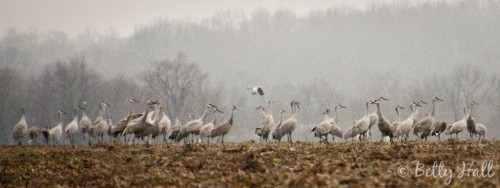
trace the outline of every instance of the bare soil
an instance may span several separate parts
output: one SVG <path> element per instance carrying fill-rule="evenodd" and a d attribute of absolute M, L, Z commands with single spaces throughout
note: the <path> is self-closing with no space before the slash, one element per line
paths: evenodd
<path fill-rule="evenodd" d="M 450 187 L 500 187 L 500 141 L 486 141 L 482 143 L 464 141 L 458 142 L 449 139 L 449 141 L 425 143 L 413 142 L 406 144 L 397 143 L 390 145 L 379 143 L 334 143 L 326 144 L 298 142 L 293 144 L 281 143 L 233 143 L 204 145 L 200 144 L 176 144 L 145 146 L 124 146 L 120 145 L 108 146 L 34 146 L 22 147 L 8 146 L 0 147 L 0 187 L 50 187 L 54 186 L 71 187 L 239 187 L 343 187 L 416 187 L 438 187 L 445 186 L 446 177 L 438 177 L 437 171 L 432 174 L 416 177 L 416 164 L 426 165 L 424 169 L 432 169 L 432 164 L 443 161 L 444 167 L 453 171 Z M 483 176 L 474 177 L 474 173 L 458 177 L 464 162 L 480 170 Z M 484 177 L 485 172 L 481 171 L 481 165 L 484 160 L 493 162 L 488 174 L 493 177 Z"/>

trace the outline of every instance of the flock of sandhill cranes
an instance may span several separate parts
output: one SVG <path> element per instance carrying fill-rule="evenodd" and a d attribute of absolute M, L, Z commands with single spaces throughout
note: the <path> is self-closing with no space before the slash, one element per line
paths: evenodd
<path fill-rule="evenodd" d="M 218 107 L 212 104 L 208 104 L 203 114 L 197 118 L 191 115 L 192 120 L 182 125 L 177 118 L 173 127 L 171 121 L 165 112 L 165 105 L 157 101 L 148 100 L 145 105 L 145 112 L 133 114 L 132 109 L 132 103 L 140 103 L 132 98 L 129 102 L 129 114 L 114 125 L 109 115 L 106 119 L 106 111 L 111 105 L 105 102 L 99 103 L 99 114 L 93 122 L 86 115 L 87 103 L 83 102 L 82 106 L 73 107 L 73 120 L 63 128 L 62 116 L 68 113 L 58 110 L 59 120 L 57 125 L 51 128 L 34 126 L 28 129 L 24 113 L 24 107 L 21 108 L 22 114 L 20 121 L 14 126 L 13 133 L 14 142 L 21 146 L 24 135 L 29 134 L 29 143 L 36 143 L 41 132 L 47 144 L 53 144 L 60 143 L 63 136 L 68 139 L 70 144 L 75 144 L 75 137 L 80 130 L 84 143 L 92 144 L 92 138 L 97 144 L 102 144 L 106 134 L 110 139 L 113 144 L 118 137 L 123 138 L 125 143 L 142 141 L 149 145 L 151 141 L 156 141 L 163 136 L 163 143 L 168 139 L 179 142 L 183 139 L 186 143 L 191 134 L 191 143 L 196 134 L 199 142 L 205 142 L 209 143 L 211 139 L 218 137 L 218 141 L 224 142 L 224 136 L 231 130 L 233 123 L 233 116 L 236 106 L 232 106 L 230 119 L 217 126 L 217 113 L 224 113 Z M 347 107 L 339 104 L 335 106 L 333 116 L 329 116 L 331 112 L 328 107 L 324 113 L 324 119 L 312 129 L 314 136 L 319 138 L 321 142 L 328 142 L 328 137 L 331 133 L 333 141 L 336 137 L 347 139 L 365 141 L 371 140 L 371 129 L 376 123 L 382 135 L 382 140 L 387 139 L 391 142 L 395 139 L 399 139 L 403 142 L 407 142 L 410 137 L 410 132 L 413 128 L 413 134 L 422 141 L 426 141 L 429 136 L 436 136 L 440 139 L 442 133 L 449 135 L 455 134 L 458 141 L 458 134 L 467 128 L 472 140 L 474 135 L 478 135 L 480 140 L 485 138 L 487 130 L 483 124 L 476 122 L 472 115 L 474 105 L 478 104 L 474 101 L 470 101 L 470 106 L 464 105 L 464 118 L 448 127 L 445 121 L 435 120 L 435 102 L 444 101 L 436 96 L 432 101 L 432 111 L 421 119 L 417 119 L 420 107 L 428 103 L 424 101 L 412 102 L 409 106 L 412 112 L 408 118 L 401 120 L 398 112 L 404 108 L 399 105 L 396 106 L 397 120 L 391 122 L 383 114 L 380 109 L 381 102 L 389 100 L 383 97 L 366 101 L 366 111 L 363 117 L 353 122 L 353 124 L 347 131 L 343 132 L 338 125 L 337 118 L 338 111 Z M 292 134 L 298 124 L 297 115 L 300 108 L 300 103 L 293 100 L 290 104 L 292 115 L 283 121 L 284 108 L 280 110 L 280 121 L 275 124 L 271 109 L 273 100 L 268 100 L 267 112 L 263 105 L 256 108 L 262 112 L 263 121 L 260 127 L 256 128 L 255 132 L 263 141 L 268 141 L 270 136 L 279 142 L 286 134 L 288 142 L 292 142 Z M 204 120 L 209 112 L 212 116 L 212 120 L 204 124 Z M 369 104 L 377 106 L 375 112 L 369 113 Z M 78 122 L 79 111 L 83 114 Z M 264 93 L 261 91 L 255 90 L 255 92 Z"/>
<path fill-rule="evenodd" d="M 388 101 L 383 96 L 375 100 L 369 100 L 365 103 L 366 107 L 366 111 L 363 117 L 353 122 L 353 124 L 347 131 L 343 132 L 338 125 L 337 118 L 338 109 L 347 108 L 339 103 L 334 109 L 333 117 L 330 116 L 330 108 L 323 113 L 325 116 L 323 120 L 311 129 L 315 137 L 319 137 L 320 142 L 328 142 L 328 137 L 331 133 L 333 141 L 337 137 L 347 139 L 351 138 L 351 140 L 358 139 L 361 141 L 367 141 L 371 136 L 370 130 L 376 123 L 382 135 L 382 141 L 387 138 L 390 143 L 395 139 L 399 139 L 403 142 L 407 142 L 410 137 L 410 132 L 413 128 L 413 133 L 420 141 L 426 141 L 429 136 L 437 136 L 439 140 L 442 133 L 449 135 L 455 134 L 458 141 L 458 133 L 462 132 L 466 127 L 470 134 L 471 141 L 474 135 L 478 135 L 480 140 L 485 138 L 487 130 L 484 124 L 477 123 L 472 116 L 473 106 L 478 104 L 474 101 L 471 101 L 470 106 L 465 105 L 464 110 L 464 118 L 461 120 L 452 124 L 451 126 L 447 126 L 446 122 L 435 119 L 435 103 L 443 100 L 437 97 L 433 98 L 432 103 L 432 109 L 431 113 L 418 120 L 419 108 L 428 103 L 424 101 L 412 102 L 409 106 L 412 112 L 410 116 L 405 120 L 401 120 L 398 110 L 405 109 L 398 104 L 395 108 L 397 116 L 397 120 L 390 122 L 383 114 L 380 109 L 380 105 L 382 101 Z M 275 102 L 269 99 L 267 113 L 263 106 L 257 107 L 257 110 L 262 110 L 263 120 L 261 127 L 255 129 L 255 133 L 263 140 L 268 140 L 272 127 L 274 127 L 273 135 L 273 139 L 280 141 L 283 135 L 288 135 L 288 141 L 292 142 L 291 135 L 297 123 L 296 117 L 296 113 L 299 108 L 300 103 L 294 101 L 291 103 L 292 113 L 291 117 L 283 122 L 282 117 L 285 110 L 281 108 L 280 115 L 280 121 L 275 125 L 271 110 L 271 104 Z M 369 113 L 369 104 L 374 104 L 377 108 L 373 113 Z"/>
<path fill-rule="evenodd" d="M 80 130 L 83 137 L 83 143 L 92 144 L 92 138 L 99 144 L 104 143 L 104 136 L 108 135 L 112 144 L 116 138 L 122 137 L 127 144 L 131 139 L 129 135 L 133 135 L 132 143 L 137 140 L 141 140 L 149 144 L 150 138 L 156 141 L 162 136 L 165 143 L 169 137 L 171 140 L 180 141 L 186 138 L 190 135 L 198 135 L 198 141 L 202 143 L 204 138 L 209 139 L 219 137 L 222 143 L 224 141 L 224 137 L 231 129 L 233 122 L 233 112 L 238 109 L 234 106 L 232 107 L 230 119 L 226 122 L 216 127 L 216 113 L 223 113 L 216 105 L 209 104 L 202 116 L 192 120 L 182 126 L 178 118 L 172 127 L 171 121 L 164 111 L 165 107 L 161 102 L 148 100 L 146 103 L 145 112 L 134 114 L 132 111 L 132 104 L 140 102 L 132 98 L 129 102 L 129 114 L 114 125 L 112 119 L 105 117 L 107 108 L 112 106 L 105 102 L 99 103 L 99 114 L 93 122 L 88 117 L 86 113 L 87 103 L 84 101 L 82 106 L 75 106 L 73 113 L 73 119 L 63 130 L 62 116 L 67 113 L 63 111 L 58 111 L 59 119 L 59 123 L 55 126 L 51 128 L 34 126 L 28 129 L 24 113 L 24 107 L 21 108 L 22 113 L 21 120 L 14 126 L 13 135 L 14 140 L 18 145 L 22 144 L 23 137 L 28 134 L 30 138 L 29 143 L 37 144 L 37 139 L 41 133 L 45 139 L 45 142 L 55 144 L 61 142 L 63 135 L 69 140 L 70 144 L 74 144 L 75 137 Z M 208 124 L 203 124 L 203 120 L 208 112 L 212 113 L 213 119 Z M 78 122 L 80 109 L 82 112 L 82 116 Z"/>

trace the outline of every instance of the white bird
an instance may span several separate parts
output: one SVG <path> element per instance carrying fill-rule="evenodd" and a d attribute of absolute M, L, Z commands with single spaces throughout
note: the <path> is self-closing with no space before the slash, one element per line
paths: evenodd
<path fill-rule="evenodd" d="M 66 138 L 69 138 L 70 144 L 74 144 L 74 137 L 76 133 L 77 132 L 79 127 L 78 126 L 78 112 L 79 108 L 77 107 L 75 107 L 73 113 L 73 119 L 67 126 L 66 124 L 65 130 L 65 134 Z"/>
<path fill-rule="evenodd" d="M 354 122 L 353 132 L 360 135 L 360 138 L 366 139 L 365 134 L 369 129 L 370 127 L 370 120 L 371 120 L 369 112 L 368 113 L 369 109 L 368 103 L 369 104 L 373 102 L 369 100 L 365 102 L 366 108 L 365 115 L 361 118 L 359 119 Z"/>
<path fill-rule="evenodd" d="M 215 125 L 217 121 L 216 113 L 218 112 L 220 113 L 224 113 L 217 108 L 214 108 L 213 111 L 213 117 L 212 121 L 209 122 L 201 127 L 199 133 L 198 141 L 199 143 L 203 142 L 203 138 L 207 138 L 207 143 L 209 143 L 212 131 L 215 129 Z"/>
<path fill-rule="evenodd" d="M 160 133 L 162 136 L 163 134 L 163 141 L 166 142 L 167 140 L 167 134 L 171 128 L 171 121 L 167 115 L 164 110 L 165 108 L 165 106 L 164 105 L 160 105 L 160 112 L 162 113 L 162 117 L 159 123 Z"/>
<path fill-rule="evenodd" d="M 85 100 L 82 107 L 79 108 L 82 109 L 82 116 L 79 122 L 79 123 L 81 130 L 83 138 L 83 143 L 85 143 L 85 134 L 89 135 L 88 136 L 89 142 L 90 145 L 90 140 L 91 132 L 90 132 L 92 125 L 91 120 L 88 118 L 86 113 L 87 103 Z"/>
<path fill-rule="evenodd" d="M 322 122 L 321 122 L 312 129 L 311 132 L 313 132 L 315 137 L 319 137 L 320 141 L 320 143 L 324 141 L 325 142 L 327 143 L 328 141 L 328 135 L 330 132 L 332 124 L 330 119 L 329 116 L 330 109 L 328 108 L 325 109 L 327 110 L 323 113 L 325 116 Z M 325 138 L 323 139 L 322 137 L 324 136 Z"/>
<path fill-rule="evenodd" d="M 97 136 L 97 142 L 99 143 L 103 143 L 104 141 L 104 135 L 109 129 L 107 122 L 104 117 L 105 113 L 106 107 L 111 107 L 108 103 L 102 102 L 99 105 L 100 111 L 99 115 L 92 124 L 92 128 L 91 128 L 93 137 L 94 136 Z M 89 143 L 90 145 L 90 141 L 89 139 Z"/>
<path fill-rule="evenodd" d="M 456 140 L 458 140 L 458 134 L 464 130 L 466 128 L 467 124 L 467 120 L 468 114 L 466 113 L 466 109 L 469 107 L 466 105 L 464 107 L 464 115 L 463 119 L 460 120 L 454 123 L 449 127 L 447 129 L 446 134 L 452 136 L 452 134 L 456 134 Z"/>
<path fill-rule="evenodd" d="M 435 122 L 435 117 L 434 119 L 435 113 L 435 102 L 438 101 L 444 101 L 436 96 L 432 101 L 432 105 L 433 104 L 431 113 L 424 117 L 419 121 L 417 123 L 415 126 L 413 133 L 422 141 L 426 141 L 428 136 L 430 135 L 430 133 L 432 126 Z M 420 135 L 417 134 L 421 133 L 420 134 Z"/>
<path fill-rule="evenodd" d="M 48 137 L 51 142 L 55 145 L 55 143 L 59 141 L 61 137 L 63 132 L 62 117 L 63 114 L 68 114 L 65 112 L 60 110 L 58 111 L 59 119 L 59 123 L 54 127 L 50 129 L 48 133 L 49 133 L 49 137 Z"/>
<path fill-rule="evenodd" d="M 217 139 L 217 143 L 219 139 L 220 139 L 223 144 L 224 142 L 224 136 L 231 130 L 233 123 L 234 111 L 237 110 L 236 106 L 232 106 L 231 114 L 229 120 L 221 125 L 212 130 L 211 137 L 212 138 L 214 138 L 220 136 L 218 140 Z"/>
<path fill-rule="evenodd" d="M 259 86 L 255 86 L 251 88 L 247 88 L 250 89 L 252 91 L 252 95 L 254 95 L 258 93 L 261 97 L 262 95 L 263 97 L 264 93 L 262 89 L 263 88 Z"/>
<path fill-rule="evenodd" d="M 345 108 L 347 107 L 339 104 L 336 106 L 335 107 L 334 111 L 334 115 L 330 120 L 330 124 L 331 124 L 329 133 L 332 135 L 332 139 L 333 141 L 335 140 L 335 136 L 340 137 L 338 138 L 343 138 L 343 133 L 339 126 L 337 124 L 338 120 L 337 119 L 337 113 L 338 108 Z"/>
<path fill-rule="evenodd" d="M 400 139 L 402 140 L 404 139 L 405 142 L 407 142 L 409 138 L 409 134 L 412 128 L 416 123 L 416 118 L 419 113 L 419 107 L 421 107 L 420 103 L 417 103 L 413 102 L 410 104 L 410 108 L 412 112 L 412 113 L 408 118 L 400 122 L 399 123 L 398 127 L 396 129 L 395 137 L 399 138 L 400 136 L 404 138 Z"/>
<path fill-rule="evenodd" d="M 480 123 L 476 123 L 475 126 L 476 124 L 476 131 L 479 137 L 479 140 L 480 142 L 482 137 L 483 139 L 486 138 L 487 130 L 486 126 L 485 125 Z"/>
<path fill-rule="evenodd" d="M 268 107 L 267 112 L 264 118 L 264 120 L 261 126 L 261 138 L 267 141 L 272 128 L 274 124 L 274 119 L 272 115 L 271 104 L 275 102 L 272 99 L 268 101 Z"/>
<path fill-rule="evenodd" d="M 21 107 L 22 116 L 21 117 L 20 121 L 14 126 L 13 131 L 13 136 L 14 142 L 16 142 L 20 147 L 22 144 L 22 140 L 28 131 L 28 126 L 25 119 L 24 108 L 25 107 Z"/>

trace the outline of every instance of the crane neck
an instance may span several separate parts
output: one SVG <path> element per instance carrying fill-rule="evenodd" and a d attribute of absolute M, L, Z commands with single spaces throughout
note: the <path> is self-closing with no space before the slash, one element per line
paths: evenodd
<path fill-rule="evenodd" d="M 60 122 L 59 120 L 61 126 L 62 124 L 62 113 L 59 113 L 59 118 Z"/>
<path fill-rule="evenodd" d="M 213 113 L 213 117 L 212 124 L 214 124 L 215 126 L 216 122 L 216 112 L 214 109 Z"/>
<path fill-rule="evenodd" d="M 338 107 L 336 106 L 334 110 L 334 114 L 332 120 L 336 121 L 337 113 Z"/>
<path fill-rule="evenodd" d="M 433 104 L 431 114 L 432 117 L 434 117 L 435 113 L 435 100 L 433 100 Z"/>
<path fill-rule="evenodd" d="M 144 123 L 146 121 L 147 117 L 147 116 L 149 109 L 150 108 L 146 107 L 146 110 L 142 117 L 141 122 Z"/>
<path fill-rule="evenodd" d="M 365 115 L 368 116 L 369 112 L 369 105 L 368 107 L 369 102 L 366 102 L 366 110 Z"/>
<path fill-rule="evenodd" d="M 474 103 L 471 103 L 470 111 L 469 112 L 468 119 L 472 119 L 472 114 Z"/>
<path fill-rule="evenodd" d="M 234 113 L 234 108 L 231 112 L 230 119 L 229 120 L 229 124 L 231 124 L 232 126 Z"/>
<path fill-rule="evenodd" d="M 398 108 L 396 106 L 397 119 L 398 123 L 400 120 L 400 116 Z"/>
<path fill-rule="evenodd" d="M 202 115 L 199 119 L 202 120 L 204 119 L 207 113 L 208 109 L 205 109 L 204 113 Z"/>
<path fill-rule="evenodd" d="M 132 113 L 132 104 L 130 101 L 129 106 L 129 116 L 132 115 L 133 111 Z"/>
<path fill-rule="evenodd" d="M 73 119 L 75 122 L 78 117 L 78 110 L 75 109 L 74 111 L 74 115 L 73 113 L 74 117 Z"/>

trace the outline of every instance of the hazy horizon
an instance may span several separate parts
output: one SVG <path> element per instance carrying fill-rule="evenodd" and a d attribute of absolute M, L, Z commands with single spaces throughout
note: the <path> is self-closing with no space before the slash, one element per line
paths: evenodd
<path fill-rule="evenodd" d="M 254 12 L 262 9 L 273 12 L 279 10 L 289 10 L 300 16 L 305 16 L 315 11 L 336 8 L 344 8 L 358 10 L 362 10 L 374 5 L 381 5 L 386 4 L 390 5 L 407 4 L 414 5 L 425 2 L 455 2 L 451 0 L 407 0 L 403 1 L 389 0 L 374 1 L 370 0 L 339 0 L 325 1 L 317 0 L 311 1 L 291 0 L 280 0 L 268 1 L 264 0 L 246 1 L 221 0 L 203 1 L 201 6 L 200 1 L 192 0 L 182 1 L 168 0 L 164 1 L 152 0 L 140 1 L 140 2 L 128 0 L 124 1 L 116 0 L 99 1 L 95 0 L 85 1 L 76 1 L 24 0 L 18 1 L 0 0 L 0 37 L 4 36 L 7 30 L 13 28 L 22 32 L 34 31 L 39 32 L 60 31 L 65 33 L 72 39 L 88 29 L 93 32 L 104 34 L 112 31 L 117 33 L 121 37 L 126 37 L 132 35 L 137 27 L 151 24 L 157 20 L 167 19 L 199 22 L 215 15 L 219 12 L 230 11 L 242 11 L 248 16 Z"/>

